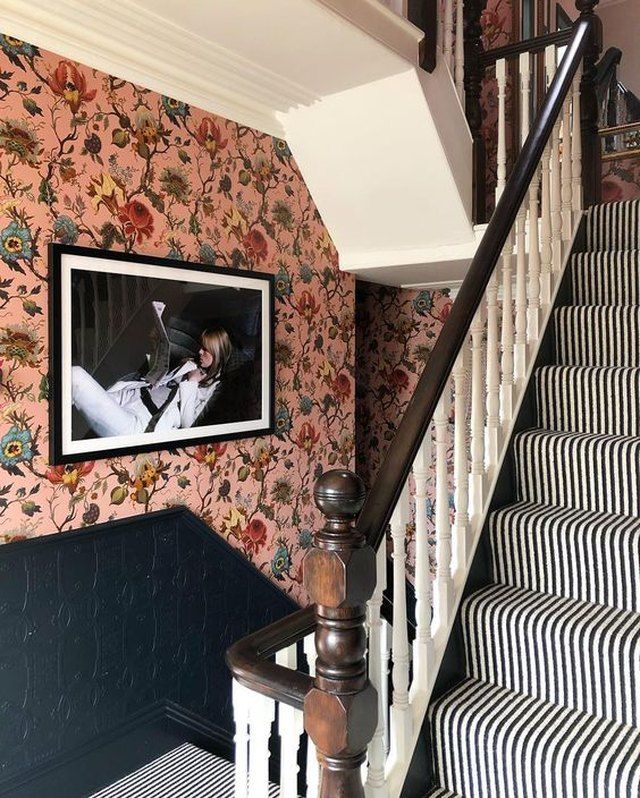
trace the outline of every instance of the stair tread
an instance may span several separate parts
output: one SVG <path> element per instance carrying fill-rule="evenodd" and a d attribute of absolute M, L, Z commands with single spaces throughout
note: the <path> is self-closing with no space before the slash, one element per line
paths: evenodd
<path fill-rule="evenodd" d="M 573 305 L 640 305 L 640 250 L 595 251 L 576 253 L 571 256 L 569 267 L 572 299 Z"/>
<path fill-rule="evenodd" d="M 618 202 L 598 204 L 589 208 L 586 215 L 586 250 L 596 250 L 632 249 L 638 247 L 640 243 L 640 200 L 626 200 Z"/>
<path fill-rule="evenodd" d="M 209 798 L 234 798 L 234 768 L 233 764 L 191 744 L 187 743 L 172 750 L 120 780 L 94 794 L 90 798 L 194 798 L 205 795 Z M 268 796 L 278 796 L 279 788 L 275 785 L 269 785 Z"/>
<path fill-rule="evenodd" d="M 437 783 L 467 798 L 486 798 L 492 794 L 507 798 L 538 798 L 542 796 L 561 795 L 565 798 L 582 798 L 587 795 L 636 796 L 640 790 L 640 729 L 601 719 L 579 711 L 559 706 L 468 677 L 431 705 L 429 715 L 435 751 L 435 779 Z"/>
<path fill-rule="evenodd" d="M 558 365 L 610 366 L 640 366 L 640 305 L 565 305 L 555 309 L 553 315 L 556 343 L 555 361 Z"/>
<path fill-rule="evenodd" d="M 640 612 L 640 582 L 633 565 L 640 562 L 640 518 L 572 508 L 563 508 L 530 502 L 518 502 L 501 508 L 490 515 L 489 524 L 494 579 L 498 582 L 629 611 Z M 606 563 L 615 563 L 616 577 L 612 577 L 611 566 Z"/>
<path fill-rule="evenodd" d="M 640 671 L 640 614 L 509 585 L 492 584 L 474 593 L 462 605 L 462 617 L 468 675 L 557 704 L 630 725 L 638 725 L 640 719 Z"/>

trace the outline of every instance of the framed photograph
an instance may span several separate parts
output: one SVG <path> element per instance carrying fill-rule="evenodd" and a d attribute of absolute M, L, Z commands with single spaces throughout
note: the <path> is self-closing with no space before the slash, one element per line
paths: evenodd
<path fill-rule="evenodd" d="M 274 426 L 274 308 L 272 275 L 199 265 L 195 263 L 63 245 L 50 244 L 50 343 L 51 361 L 50 460 L 58 464 L 272 433 Z"/>

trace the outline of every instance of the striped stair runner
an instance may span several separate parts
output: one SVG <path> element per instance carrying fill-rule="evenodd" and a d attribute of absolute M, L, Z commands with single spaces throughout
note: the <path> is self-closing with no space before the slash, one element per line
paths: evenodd
<path fill-rule="evenodd" d="M 234 798 L 234 765 L 191 744 L 184 744 L 174 749 L 112 785 L 94 794 L 91 798 Z M 279 787 L 270 784 L 268 796 L 274 798 L 279 794 Z"/>
<path fill-rule="evenodd" d="M 513 445 L 517 502 L 490 514 L 488 529 L 494 583 L 470 595 L 463 603 L 460 614 L 468 678 L 431 704 L 429 712 L 436 784 L 429 798 L 640 798 L 640 201 L 596 206 L 587 213 L 587 251 L 572 255 L 569 265 L 572 305 L 554 310 L 555 364 L 539 368 L 533 377 L 538 427 L 515 435 Z"/>

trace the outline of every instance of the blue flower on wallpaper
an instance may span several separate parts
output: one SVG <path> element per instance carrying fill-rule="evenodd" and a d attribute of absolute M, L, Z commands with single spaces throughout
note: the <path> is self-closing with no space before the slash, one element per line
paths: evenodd
<path fill-rule="evenodd" d="M 291 154 L 290 148 L 285 140 L 277 138 L 274 138 L 273 141 L 274 152 L 280 161 L 290 158 Z"/>
<path fill-rule="evenodd" d="M 32 58 L 38 54 L 37 48 L 19 39 L 5 35 L 0 34 L 0 47 L 14 64 L 18 62 L 15 60 L 22 56 Z"/>
<path fill-rule="evenodd" d="M 426 316 L 431 310 L 433 306 L 433 292 L 425 290 L 418 293 L 418 295 L 414 298 L 413 303 L 414 308 L 417 313 L 422 316 Z"/>
<path fill-rule="evenodd" d="M 186 118 L 189 114 L 189 106 L 185 103 L 166 96 L 162 96 L 162 104 L 163 108 L 172 121 L 175 121 L 180 118 Z"/>
<path fill-rule="evenodd" d="M 299 533 L 298 538 L 298 542 L 301 549 L 306 550 L 312 547 L 313 541 L 313 533 L 308 529 L 302 529 Z"/>
<path fill-rule="evenodd" d="M 19 463 L 24 462 L 28 462 L 33 458 L 31 434 L 29 430 L 21 430 L 14 425 L 0 440 L 0 465 L 9 470 Z"/>
<path fill-rule="evenodd" d="M 277 548 L 271 562 L 271 570 L 275 579 L 283 582 L 285 574 L 288 575 L 291 567 L 291 555 L 288 547 L 283 539 L 279 538 Z"/>
<path fill-rule="evenodd" d="M 299 408 L 302 415 L 306 416 L 310 414 L 313 408 L 313 400 L 308 396 L 304 395 L 299 398 Z"/>
<path fill-rule="evenodd" d="M 275 276 L 275 294 L 278 299 L 282 300 L 291 295 L 292 291 L 291 280 L 287 270 L 282 266 Z"/>
<path fill-rule="evenodd" d="M 281 436 L 290 431 L 292 426 L 291 418 L 288 409 L 283 405 L 279 405 L 276 411 L 275 418 L 275 424 L 276 434 Z"/>
<path fill-rule="evenodd" d="M 307 264 L 302 264 L 299 270 L 300 278 L 303 283 L 307 284 L 311 282 L 313 278 L 313 271 L 311 267 Z"/>
<path fill-rule="evenodd" d="M 21 259 L 30 259 L 32 255 L 32 243 L 31 234 L 28 228 L 22 227 L 17 221 L 13 221 L 5 228 L 0 233 L 0 255 L 4 261 L 10 264 L 14 264 Z"/>
<path fill-rule="evenodd" d="M 70 245 L 75 244 L 78 238 L 79 233 L 76 223 L 69 217 L 65 215 L 60 215 L 55 221 L 53 227 L 55 237 L 60 243 Z"/>
<path fill-rule="evenodd" d="M 211 245 L 207 243 L 203 243 L 199 249 L 199 260 L 203 263 L 207 264 L 214 265 L 216 261 L 216 253 L 214 249 Z"/>

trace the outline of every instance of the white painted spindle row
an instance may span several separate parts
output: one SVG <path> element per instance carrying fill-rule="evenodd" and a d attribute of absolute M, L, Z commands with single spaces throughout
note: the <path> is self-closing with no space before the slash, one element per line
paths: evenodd
<path fill-rule="evenodd" d="M 562 271 L 563 262 L 582 211 L 580 100 L 580 78 L 577 74 L 503 250 L 413 464 L 412 478 L 404 487 L 390 523 L 393 610 L 391 625 L 382 617 L 383 595 L 386 589 L 388 550 L 384 544 L 377 553 L 377 586 L 367 608 L 369 678 L 378 692 L 378 722 L 363 773 L 367 798 L 398 798 L 419 732 L 437 671 L 441 662 L 514 421 Z M 275 714 L 275 703 L 234 684 L 234 706 L 236 722 L 236 798 L 262 798 L 268 788 L 268 736 Z M 301 712 L 280 705 L 277 709 L 278 730 L 281 740 L 281 797 L 293 798 L 298 787 L 298 754 L 303 734 Z M 507 62 L 499 61 L 496 70 L 498 85 L 497 201 L 502 196 L 507 182 Z M 517 63 L 521 139 L 524 143 L 530 129 L 535 58 L 526 53 Z M 319 769 L 313 744 L 308 741 L 306 769 L 307 797 L 317 798 Z M 445 0 L 444 47 L 452 58 L 456 2 Z M 556 72 L 556 50 L 552 46 L 543 54 L 547 87 Z M 296 668 L 296 646 L 277 653 L 278 663 Z M 313 636 L 303 642 L 310 673 L 315 673 L 315 648 Z M 407 606 L 407 580 L 412 581 L 416 599 L 413 617 Z M 409 645 L 408 622 L 416 622 L 413 646 Z M 409 546 L 411 525 L 415 530 L 414 546 Z"/>
<path fill-rule="evenodd" d="M 465 62 L 464 49 L 464 5 L 463 0 L 444 0 L 443 18 L 441 46 L 444 60 L 449 69 L 454 81 L 458 96 L 463 105 L 465 101 L 464 78 L 464 66 Z"/>

